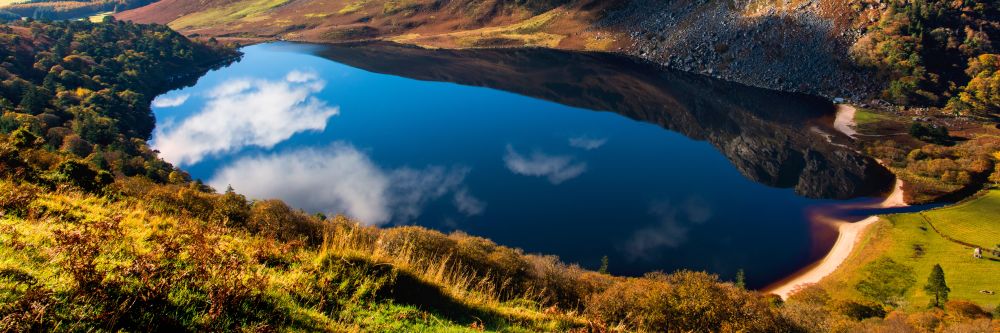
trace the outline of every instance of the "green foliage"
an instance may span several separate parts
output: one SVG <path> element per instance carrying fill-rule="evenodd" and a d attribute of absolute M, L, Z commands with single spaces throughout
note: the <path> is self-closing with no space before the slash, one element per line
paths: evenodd
<path fill-rule="evenodd" d="M 909 134 L 914 137 L 924 141 L 943 145 L 951 144 L 951 138 L 946 127 L 942 126 L 933 126 L 935 125 L 928 126 L 918 122 L 911 123 L 909 130 Z"/>
<path fill-rule="evenodd" d="M 739 269 L 736 274 L 736 277 L 735 284 L 738 288 L 745 289 L 746 284 L 745 283 L 745 273 L 743 269 Z"/>
<path fill-rule="evenodd" d="M 870 318 L 881 318 L 885 317 L 886 313 L 885 309 L 880 304 L 864 303 L 853 301 L 840 301 L 833 304 L 835 311 L 848 317 L 855 320 L 862 320 Z"/>
<path fill-rule="evenodd" d="M 114 177 L 109 173 L 105 171 L 96 171 L 90 168 L 89 164 L 76 160 L 66 160 L 58 165 L 53 176 L 54 180 L 59 183 L 68 183 L 90 192 L 97 193 L 102 191 L 105 186 L 109 185 L 114 181 Z"/>
<path fill-rule="evenodd" d="M 945 106 L 945 102 L 952 110 L 960 112 L 964 110 L 983 110 L 983 105 L 975 95 L 989 100 L 990 85 L 981 82 L 988 81 L 992 72 L 979 79 L 973 79 L 980 74 L 967 74 L 963 71 L 970 62 L 993 50 L 1000 33 L 994 23 L 998 13 L 997 3 L 941 0 L 890 0 L 879 21 L 852 47 L 852 53 L 857 63 L 874 68 L 888 84 L 882 94 L 884 98 L 902 105 Z"/>
<path fill-rule="evenodd" d="M 37 143 L 38 137 L 25 127 L 21 127 L 11 133 L 11 142 L 15 147 L 23 149 L 33 147 Z"/>
<path fill-rule="evenodd" d="M 941 306 L 942 302 L 947 302 L 950 289 L 946 284 L 944 272 L 942 268 L 939 264 L 935 264 L 928 278 L 927 284 L 924 287 L 924 291 L 934 297 L 930 305 L 933 307 L 937 307 Z"/>
<path fill-rule="evenodd" d="M 598 272 L 604 274 L 608 274 L 609 259 L 606 255 L 601 258 L 601 264 L 598 270 Z"/>
<path fill-rule="evenodd" d="M 234 54 L 230 51 L 192 42 L 163 26 L 111 21 L 99 24 L 82 21 L 49 22 L 16 22 L 0 26 L 0 33 L 16 36 L 13 43 L 0 43 L 0 57 L 4 75 L 0 75 L 0 105 L 4 112 L 0 120 L 0 132 L 14 132 L 14 143 L 23 146 L 27 142 L 17 128 L 24 128 L 36 137 L 45 137 L 44 143 L 48 149 L 61 149 L 82 158 L 96 151 L 122 151 L 128 154 L 101 154 L 109 171 L 126 175 L 144 174 L 163 182 L 172 169 L 145 145 L 155 123 L 149 105 L 152 97 L 176 84 L 179 74 L 202 70 L 221 58 Z M 31 35 L 21 35 L 30 30 Z"/>
<path fill-rule="evenodd" d="M 1000 110 L 1000 55 L 994 54 L 983 54 L 976 57 L 970 58 L 966 73 L 971 79 L 959 95 L 956 101 L 949 101 L 949 107 L 961 111 L 968 111 L 972 113 L 987 116 L 997 114 Z"/>
<path fill-rule="evenodd" d="M 864 296 L 870 299 L 887 305 L 894 306 L 899 304 L 899 302 L 910 288 L 914 285 L 916 281 L 914 277 L 912 268 L 899 263 L 888 257 L 882 257 L 871 262 L 862 269 L 865 276 L 860 282 L 855 285 L 855 289 Z"/>

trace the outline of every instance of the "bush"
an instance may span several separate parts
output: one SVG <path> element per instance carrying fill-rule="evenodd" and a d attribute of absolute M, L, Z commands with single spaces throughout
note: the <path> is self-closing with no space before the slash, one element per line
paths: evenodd
<path fill-rule="evenodd" d="M 54 177 L 57 182 L 66 182 L 89 192 L 96 193 L 101 192 L 107 186 L 114 182 L 113 176 L 109 173 L 105 171 L 95 171 L 86 163 L 74 160 L 67 160 L 59 164 L 56 168 Z"/>
<path fill-rule="evenodd" d="M 888 257 L 881 257 L 865 265 L 863 269 L 865 276 L 855 287 L 862 295 L 872 300 L 888 305 L 896 305 L 898 300 L 902 298 L 906 291 L 916 283 L 912 268 L 896 262 Z"/>
<path fill-rule="evenodd" d="M 855 320 L 863 320 L 869 318 L 884 318 L 887 313 L 881 305 L 870 303 L 864 303 L 852 301 L 838 301 L 833 306 L 836 312 Z"/>
<path fill-rule="evenodd" d="M 945 311 L 949 317 L 956 320 L 979 319 L 986 319 L 990 318 L 990 314 L 976 304 L 965 300 L 951 300 L 944 304 Z"/>
<path fill-rule="evenodd" d="M 299 211 L 295 211 L 280 200 L 265 200 L 255 202 L 252 206 L 249 218 L 245 227 L 250 232 L 267 237 L 271 237 L 285 241 L 304 239 L 311 244 L 318 244 L 322 241 L 323 229 L 323 224 L 314 217 Z"/>
<path fill-rule="evenodd" d="M 933 125 L 928 126 L 917 122 L 911 124 L 909 131 L 910 135 L 920 140 L 932 143 L 944 145 L 951 144 L 952 140 L 946 127 Z"/>
<path fill-rule="evenodd" d="M 251 206 L 244 196 L 236 193 L 230 188 L 223 194 L 215 198 L 214 209 L 212 215 L 211 220 L 215 221 L 219 221 L 226 226 L 234 226 L 245 225 L 250 216 Z"/>
<path fill-rule="evenodd" d="M 24 217 L 27 213 L 30 205 L 38 195 L 38 188 L 31 185 L 17 185 L 7 181 L 0 181 L 0 212 L 4 214 L 11 214 L 15 216 Z"/>
<path fill-rule="evenodd" d="M 773 306 L 758 294 L 740 289 L 728 284 L 721 283 L 716 276 L 699 272 L 681 271 L 670 275 L 652 274 L 644 278 L 628 278 L 588 298 L 586 314 L 607 327 L 632 331 L 681 332 L 764 332 L 787 331 L 790 327 Z"/>

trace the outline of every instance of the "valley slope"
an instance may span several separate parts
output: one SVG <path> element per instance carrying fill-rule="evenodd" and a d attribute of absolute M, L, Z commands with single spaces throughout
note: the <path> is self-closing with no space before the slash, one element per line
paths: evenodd
<path fill-rule="evenodd" d="M 792 1 L 780 4 L 756 0 L 723 1 L 581 0 L 534 0 L 530 1 L 476 0 L 201 0 L 164 0 L 145 7 L 116 14 L 120 20 L 163 23 L 190 36 L 208 36 L 253 41 L 280 39 L 320 42 L 332 42 L 381 39 L 436 48 L 471 48 L 532 46 L 564 49 L 620 52 L 688 71 L 701 73 L 753 86 L 829 96 L 867 97 L 881 89 L 875 81 L 865 79 L 870 73 L 849 65 L 848 48 L 861 36 L 862 28 L 877 20 L 881 11 L 877 4 L 860 1 L 849 2 L 832 0 Z"/>

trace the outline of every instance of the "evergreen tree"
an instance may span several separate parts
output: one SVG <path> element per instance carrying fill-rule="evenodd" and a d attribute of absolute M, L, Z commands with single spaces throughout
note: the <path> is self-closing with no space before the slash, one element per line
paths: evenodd
<path fill-rule="evenodd" d="M 745 273 L 743 269 L 739 269 L 736 274 L 736 278 L 735 285 L 741 289 L 745 289 Z"/>
<path fill-rule="evenodd" d="M 43 97 L 36 87 L 30 87 L 25 90 L 18 107 L 22 112 L 34 115 L 42 113 L 44 109 L 45 103 L 44 97 Z"/>
<path fill-rule="evenodd" d="M 601 265 L 598 271 L 600 273 L 604 274 L 608 274 L 608 271 L 609 259 L 606 255 L 601 258 Z"/>
<path fill-rule="evenodd" d="M 931 302 L 931 306 L 938 307 L 944 302 L 948 301 L 948 294 L 950 290 L 946 283 L 944 273 L 942 268 L 939 264 L 935 264 L 929 277 L 927 283 L 924 287 L 925 292 L 935 297 Z"/>

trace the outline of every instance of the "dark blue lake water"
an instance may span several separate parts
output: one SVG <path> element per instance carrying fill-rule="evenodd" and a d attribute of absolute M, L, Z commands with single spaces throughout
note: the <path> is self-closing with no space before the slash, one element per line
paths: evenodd
<path fill-rule="evenodd" d="M 839 137 L 828 129 L 832 107 L 824 101 L 803 96 L 764 91 L 683 74 L 671 73 L 616 57 L 537 50 L 433 51 L 381 45 L 338 47 L 277 43 L 245 47 L 243 60 L 200 77 L 196 85 L 166 93 L 153 101 L 158 124 L 152 143 L 166 159 L 219 190 L 230 186 L 254 199 L 277 198 L 310 212 L 343 213 L 374 225 L 416 224 L 448 232 L 458 230 L 536 253 L 555 254 L 566 260 L 594 270 L 606 254 L 612 273 L 636 275 L 655 270 L 693 269 L 714 272 L 727 279 L 743 268 L 751 288 L 773 282 L 817 259 L 830 246 L 830 234 L 817 233 L 807 217 L 812 210 L 841 202 L 830 199 L 876 194 L 886 182 L 868 161 L 835 144 Z"/>

